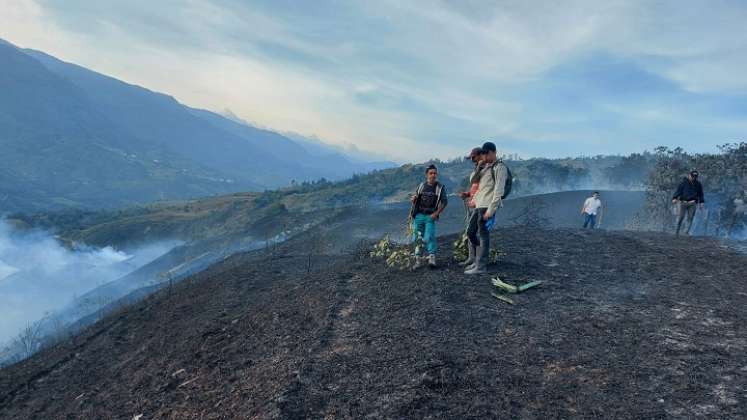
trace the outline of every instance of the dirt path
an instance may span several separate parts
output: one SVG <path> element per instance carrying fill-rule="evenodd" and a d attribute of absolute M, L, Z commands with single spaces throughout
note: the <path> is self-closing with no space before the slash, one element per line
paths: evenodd
<path fill-rule="evenodd" d="M 0 418 L 22 418 L 156 418 L 648 418 L 745 418 L 747 414 L 747 330 L 747 295 L 743 283 L 747 257 L 723 248 L 714 241 L 645 234 L 560 230 L 544 231 L 515 228 L 496 231 L 495 240 L 505 254 L 493 271 L 509 282 L 544 280 L 544 286 L 518 296 L 513 307 L 492 298 L 489 277 L 465 277 L 451 261 L 439 269 L 407 273 L 392 271 L 367 259 L 337 256 L 318 262 L 317 267 L 331 267 L 306 275 L 304 259 L 289 242 L 274 261 L 251 254 L 237 256 L 94 326 L 73 341 L 0 372 Z M 443 240 L 443 252 L 448 254 L 450 238 Z"/>

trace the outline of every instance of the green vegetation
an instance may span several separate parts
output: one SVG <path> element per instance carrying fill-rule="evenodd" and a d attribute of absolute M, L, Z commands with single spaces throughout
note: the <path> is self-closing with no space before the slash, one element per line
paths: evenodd
<path fill-rule="evenodd" d="M 423 168 L 429 163 L 439 165 L 441 181 L 451 193 L 466 188 L 467 178 L 472 168 L 471 164 L 460 158 L 446 162 L 436 160 L 419 165 L 410 164 L 395 168 L 375 171 L 338 182 L 331 182 L 325 179 L 297 184 L 285 188 L 257 193 L 239 193 L 182 201 L 162 201 L 147 205 L 114 210 L 69 210 L 31 215 L 19 213 L 9 216 L 18 226 L 39 227 L 57 232 L 63 240 L 81 242 L 94 245 L 115 244 L 119 245 L 168 238 L 180 239 L 189 241 L 229 235 L 272 237 L 286 230 L 286 226 L 302 225 L 329 216 L 331 211 L 353 207 L 365 207 L 373 203 L 390 203 L 405 201 L 423 178 Z M 559 161 L 543 160 L 516 161 L 510 163 L 518 179 L 523 180 L 523 186 L 517 187 L 517 195 L 552 188 L 562 188 L 561 182 L 579 182 L 589 171 L 584 168 L 616 160 L 607 158 L 594 160 L 580 159 Z M 545 178 L 554 179 L 551 183 L 538 184 Z"/>

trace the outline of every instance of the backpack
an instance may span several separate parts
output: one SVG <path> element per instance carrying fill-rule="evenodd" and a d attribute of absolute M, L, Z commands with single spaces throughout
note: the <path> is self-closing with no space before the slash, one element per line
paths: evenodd
<path fill-rule="evenodd" d="M 425 182 L 421 182 L 418 187 L 416 191 L 416 195 L 417 197 L 415 202 L 411 208 L 411 212 L 410 216 L 413 218 L 415 217 L 419 207 L 419 201 L 423 191 L 425 187 Z M 437 197 L 436 201 L 437 205 L 441 202 L 441 195 L 443 191 L 443 186 L 440 182 L 436 182 L 436 193 Z"/>
<path fill-rule="evenodd" d="M 512 190 L 513 177 L 510 168 L 502 162 L 498 162 L 505 166 L 507 171 L 507 175 L 506 180 L 504 186 L 504 191 L 501 199 L 506 199 L 510 194 Z M 491 174 L 493 178 L 494 184 L 496 180 L 495 167 L 491 168 Z"/>

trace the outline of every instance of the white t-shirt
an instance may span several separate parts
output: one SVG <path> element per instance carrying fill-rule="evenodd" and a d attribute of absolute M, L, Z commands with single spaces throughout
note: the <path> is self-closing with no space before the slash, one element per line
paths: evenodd
<path fill-rule="evenodd" d="M 583 212 L 592 215 L 596 215 L 598 210 L 598 209 L 602 207 L 602 203 L 600 199 L 592 197 L 588 197 L 584 203 Z"/>

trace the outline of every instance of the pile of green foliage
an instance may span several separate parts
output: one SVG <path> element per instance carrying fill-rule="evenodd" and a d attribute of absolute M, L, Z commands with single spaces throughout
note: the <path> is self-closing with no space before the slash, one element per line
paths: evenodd
<path fill-rule="evenodd" d="M 409 246 L 402 246 L 394 243 L 389 236 L 385 236 L 375 245 L 369 255 L 373 259 L 383 260 L 388 267 L 405 271 L 410 271 L 415 269 L 418 261 L 416 254 L 412 252 Z M 416 250 L 424 248 L 424 243 L 419 234 L 414 244 Z"/>

